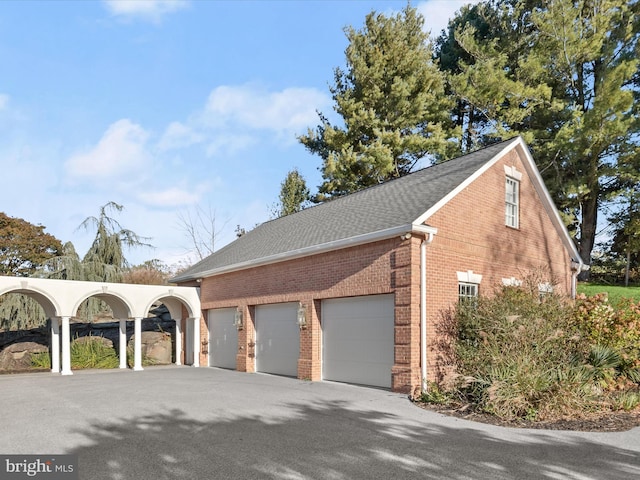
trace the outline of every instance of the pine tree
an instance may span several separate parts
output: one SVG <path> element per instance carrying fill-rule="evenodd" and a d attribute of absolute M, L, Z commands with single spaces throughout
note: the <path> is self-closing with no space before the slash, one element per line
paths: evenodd
<path fill-rule="evenodd" d="M 487 120 L 482 125 L 482 136 L 499 139 L 521 133 L 530 145 L 548 186 L 570 229 L 575 234 L 582 260 L 588 264 L 594 244 L 600 207 L 621 188 L 620 161 L 636 148 L 640 126 L 634 95 L 638 95 L 638 53 L 640 29 L 640 2 L 620 0 L 496 0 L 484 3 L 477 9 L 485 22 L 493 26 L 488 37 L 470 23 L 458 20 L 459 27 L 453 32 L 455 42 L 466 54 L 460 56 L 450 82 L 452 92 Z"/>
<path fill-rule="evenodd" d="M 323 161 L 322 171 L 323 179 L 316 202 L 354 192 L 365 187 L 407 174 L 425 156 L 435 159 L 448 158 L 457 151 L 457 143 L 451 141 L 451 123 L 448 117 L 451 102 L 444 93 L 444 77 L 433 60 L 433 49 L 423 28 L 424 18 L 409 4 L 402 12 L 392 17 L 373 12 L 367 15 L 363 31 L 348 27 L 344 30 L 350 43 L 346 50 L 346 70 L 337 67 L 334 72 L 334 84 L 330 89 L 335 104 L 334 109 L 342 119 L 343 126 L 333 125 L 324 114 L 319 113 L 321 124 L 298 139 L 311 153 L 319 155 Z"/>

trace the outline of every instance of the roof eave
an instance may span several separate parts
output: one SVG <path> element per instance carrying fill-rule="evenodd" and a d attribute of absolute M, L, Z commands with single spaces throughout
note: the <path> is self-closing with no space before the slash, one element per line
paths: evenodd
<path fill-rule="evenodd" d="M 194 273 L 189 275 L 175 277 L 171 281 L 175 283 L 183 283 L 208 277 L 257 267 L 286 261 L 308 256 L 370 243 L 404 235 L 408 233 L 415 233 L 422 234 L 429 233 L 433 234 L 437 233 L 437 229 L 429 226 L 423 225 L 408 224 L 368 233 L 334 241 L 268 256 L 252 260 Z"/>
<path fill-rule="evenodd" d="M 586 267 L 557 209 L 537 167 L 529 149 L 521 136 L 517 136 L 505 145 L 503 149 L 495 155 L 463 182 L 428 210 L 415 221 L 416 224 L 426 222 L 430 217 L 470 184 L 490 168 L 514 148 L 519 150 L 522 158 L 526 159 L 523 163 L 532 182 L 542 201 L 543 205 L 560 236 L 565 247 L 571 258 L 578 266 L 578 271 L 583 271 Z"/>
<path fill-rule="evenodd" d="M 536 165 L 529 149 L 524 141 L 518 136 L 519 141 L 516 146 L 527 160 L 527 162 L 523 162 L 531 178 L 534 179 L 533 184 L 536 189 L 551 220 L 559 234 L 563 243 L 571 258 L 577 265 L 578 272 L 583 271 L 589 268 L 583 261 L 577 247 L 561 217 L 559 212 L 546 186 L 539 170 Z"/>

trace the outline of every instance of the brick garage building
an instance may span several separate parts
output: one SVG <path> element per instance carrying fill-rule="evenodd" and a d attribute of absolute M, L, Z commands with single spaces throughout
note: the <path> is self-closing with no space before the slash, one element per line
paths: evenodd
<path fill-rule="evenodd" d="M 443 367 L 437 332 L 442 313 L 462 297 L 491 291 L 500 284 L 521 282 L 530 272 L 545 271 L 553 282 L 540 284 L 542 291 L 552 287 L 566 294 L 575 294 L 576 277 L 583 266 L 574 244 L 560 218 L 524 141 L 518 137 L 464 156 L 261 225 L 174 278 L 179 285 L 200 285 L 203 314 L 201 364 L 292 376 L 315 381 L 325 379 L 391 388 L 395 391 L 411 392 L 426 380 L 437 380 Z"/>

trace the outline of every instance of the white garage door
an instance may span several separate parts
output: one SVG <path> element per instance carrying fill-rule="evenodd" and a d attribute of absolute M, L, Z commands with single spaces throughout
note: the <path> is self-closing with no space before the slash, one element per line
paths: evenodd
<path fill-rule="evenodd" d="M 394 363 L 394 295 L 375 295 L 371 296 L 326 300 L 322 303 L 323 350 L 323 379 L 391 388 L 391 370 Z"/>
<path fill-rule="evenodd" d="M 271 305 L 257 306 L 255 310 L 256 336 L 256 371 L 291 376 L 296 377 L 300 346 L 299 337 L 299 328 L 297 324 L 297 303 L 287 303 Z"/>
<path fill-rule="evenodd" d="M 209 365 L 211 366 L 236 369 L 236 357 L 238 346 L 238 333 L 237 328 L 233 325 L 236 310 L 232 308 L 219 309 L 209 310 L 208 315 L 209 341 Z"/>

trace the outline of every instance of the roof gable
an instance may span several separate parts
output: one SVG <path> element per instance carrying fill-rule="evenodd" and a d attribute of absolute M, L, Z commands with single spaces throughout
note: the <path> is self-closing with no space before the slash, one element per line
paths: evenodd
<path fill-rule="evenodd" d="M 537 174 L 535 183 L 539 183 L 556 217 L 560 219 L 523 141 L 518 137 L 439 164 L 428 167 L 410 174 L 301 211 L 297 213 L 266 222 L 204 259 L 173 279 L 176 283 L 221 273 L 243 269 L 378 240 L 405 233 L 423 224 L 431 215 L 500 159 L 507 152 L 516 147 L 524 148 L 533 170 Z M 569 242 L 573 244 L 564 225 L 560 222 Z"/>

